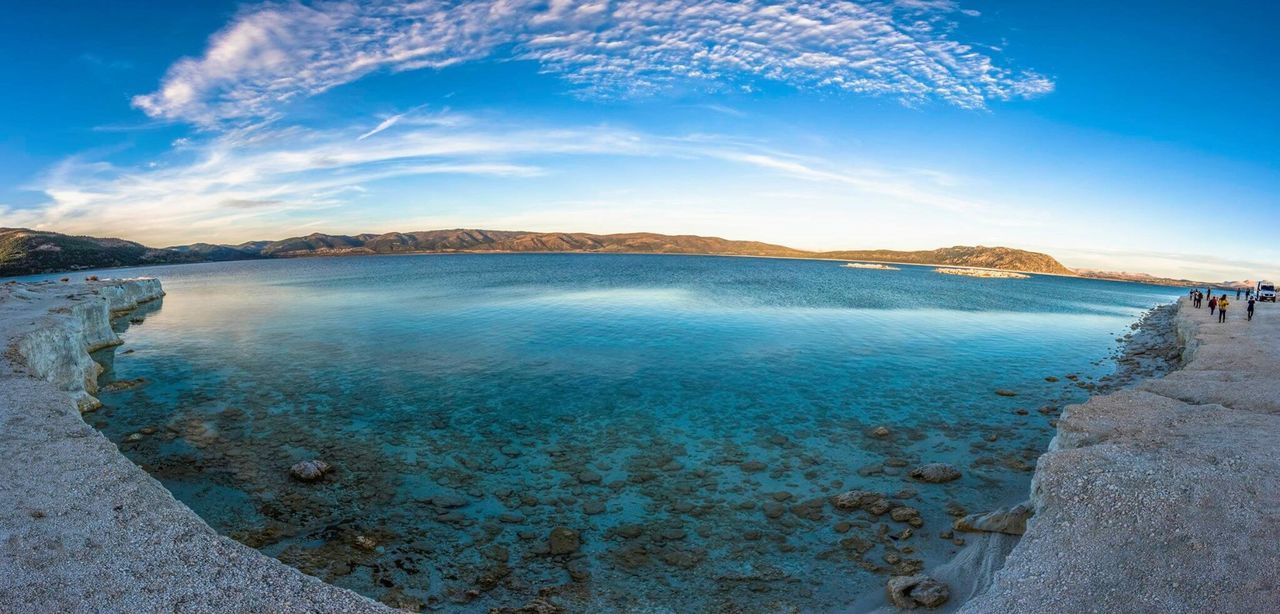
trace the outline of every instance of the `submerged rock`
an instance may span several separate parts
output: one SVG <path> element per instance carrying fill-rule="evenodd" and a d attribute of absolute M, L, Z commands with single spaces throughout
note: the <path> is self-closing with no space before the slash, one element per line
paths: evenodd
<path fill-rule="evenodd" d="M 1017 396 L 1018 393 L 1014 391 L 1006 389 L 995 389 L 995 394 L 1006 397 L 1012 397 Z"/>
<path fill-rule="evenodd" d="M 896 607 L 904 609 L 914 609 L 918 607 L 935 608 L 945 603 L 949 598 L 949 588 L 944 584 L 930 577 L 923 575 L 912 575 L 891 577 L 886 586 L 886 590 L 889 601 Z"/>
<path fill-rule="evenodd" d="M 313 482 L 322 479 L 324 475 L 331 471 L 331 466 L 324 461 L 312 459 L 294 464 L 290 469 L 290 473 L 294 478 L 304 482 Z"/>
<path fill-rule="evenodd" d="M 922 526 L 923 521 L 918 510 L 909 506 L 900 506 L 890 510 L 890 516 L 894 521 L 907 523 L 916 527 Z"/>
<path fill-rule="evenodd" d="M 431 504 L 439 508 L 452 509 L 463 507 L 467 505 L 468 501 L 464 498 L 455 495 L 445 494 L 436 495 L 431 498 Z"/>
<path fill-rule="evenodd" d="M 548 552 L 553 555 L 562 555 L 571 554 L 577 552 L 581 545 L 581 540 L 579 534 L 575 531 L 566 527 L 556 527 L 551 532 L 548 539 Z"/>
<path fill-rule="evenodd" d="M 953 481 L 960 478 L 962 475 L 960 471 L 950 464 L 942 463 L 929 463 L 913 469 L 910 473 L 910 477 L 923 482 L 932 483 L 941 483 Z"/>
<path fill-rule="evenodd" d="M 1025 533 L 1027 520 L 1034 514 L 1033 510 L 1027 501 L 1008 509 L 1001 509 L 986 513 L 969 515 L 958 519 L 953 523 L 953 528 L 958 531 L 975 532 L 992 532 L 1013 535 L 1021 535 Z"/>
<path fill-rule="evenodd" d="M 146 382 L 145 378 L 137 378 L 130 380 L 118 380 L 107 384 L 101 388 L 101 392 L 108 393 L 123 391 L 144 385 Z"/>

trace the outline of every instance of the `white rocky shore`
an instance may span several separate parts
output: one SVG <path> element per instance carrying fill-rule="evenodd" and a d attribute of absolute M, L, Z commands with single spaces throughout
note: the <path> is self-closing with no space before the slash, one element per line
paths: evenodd
<path fill-rule="evenodd" d="M 0 480 L 0 612 L 294 612 L 345 612 L 390 611 L 385 607 L 352 592 L 329 585 L 218 534 L 80 417 L 80 412 L 97 408 L 96 379 L 101 370 L 87 352 L 121 343 L 109 325 L 112 315 L 164 295 L 155 278 L 78 283 L 0 284 L 0 337 L 5 351 L 0 360 Z"/>
<path fill-rule="evenodd" d="M 1252 322 L 1245 321 L 1243 309 L 1234 309 L 1228 322 L 1220 325 L 1203 309 L 1193 309 L 1184 298 L 1175 317 L 1183 358 L 1182 369 L 1068 408 L 1059 420 L 1057 436 L 1038 462 L 1032 485 L 1033 518 L 987 589 L 963 605 L 961 613 L 1148 612 L 1280 612 L 1280 414 L 1280 308 L 1263 304 Z"/>
<path fill-rule="evenodd" d="M 1028 279 L 1031 275 L 1010 271 L 990 269 L 959 267 L 940 267 L 934 269 L 934 272 L 941 274 L 981 278 L 1004 279 Z"/>

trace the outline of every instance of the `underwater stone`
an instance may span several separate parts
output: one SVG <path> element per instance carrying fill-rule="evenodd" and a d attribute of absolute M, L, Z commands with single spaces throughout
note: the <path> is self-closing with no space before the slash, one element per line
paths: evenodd
<path fill-rule="evenodd" d="M 453 495 L 436 495 L 431 498 L 431 504 L 437 507 L 449 509 L 463 507 L 468 503 L 466 499 Z"/>
<path fill-rule="evenodd" d="M 308 460 L 294 464 L 289 471 L 294 478 L 304 482 L 313 482 L 321 479 L 327 473 L 331 470 L 331 466 L 323 461 L 319 460 Z"/>
<path fill-rule="evenodd" d="M 961 472 L 953 466 L 945 463 L 929 463 L 913 469 L 910 473 L 911 477 L 920 481 L 930 483 L 941 483 L 953 481 L 961 477 Z"/>
<path fill-rule="evenodd" d="M 579 534 L 575 531 L 566 527 L 556 527 L 550 533 L 547 544 L 549 553 L 553 555 L 560 555 L 571 554 L 578 551 L 581 545 L 581 540 Z"/>

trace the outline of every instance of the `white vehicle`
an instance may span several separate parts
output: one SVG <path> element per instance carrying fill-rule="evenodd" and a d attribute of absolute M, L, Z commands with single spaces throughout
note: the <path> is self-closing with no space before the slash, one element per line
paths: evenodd
<path fill-rule="evenodd" d="M 1256 300 L 1260 301 L 1265 301 L 1276 302 L 1277 294 L 1275 284 L 1269 281 L 1258 281 L 1255 291 Z"/>

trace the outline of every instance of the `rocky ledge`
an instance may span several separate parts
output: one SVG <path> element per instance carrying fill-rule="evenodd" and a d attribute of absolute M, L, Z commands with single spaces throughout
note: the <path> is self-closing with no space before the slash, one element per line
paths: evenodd
<path fill-rule="evenodd" d="M 275 611 L 347 612 L 388 611 L 383 606 L 349 591 L 333 587 L 218 534 L 82 419 L 79 412 L 97 407 L 93 394 L 100 369 L 88 352 L 121 343 L 110 326 L 112 316 L 164 295 L 155 279 L 126 280 L 0 284 L 0 338 L 6 350 L 0 360 L 0 457 L 8 460 L 0 464 L 0 611 L 27 612 L 64 611 L 180 612 Z"/>
<path fill-rule="evenodd" d="M 1058 434 L 1038 463 L 1032 486 L 1033 517 L 1026 521 L 1025 533 L 986 590 L 963 605 L 962 612 L 1274 612 L 1280 602 L 1280 473 L 1280 359 L 1280 308 L 1262 304 L 1251 323 L 1237 309 L 1225 325 L 1182 300 L 1175 316 L 1183 363 L 1181 370 L 1068 407 L 1058 422 Z"/>

